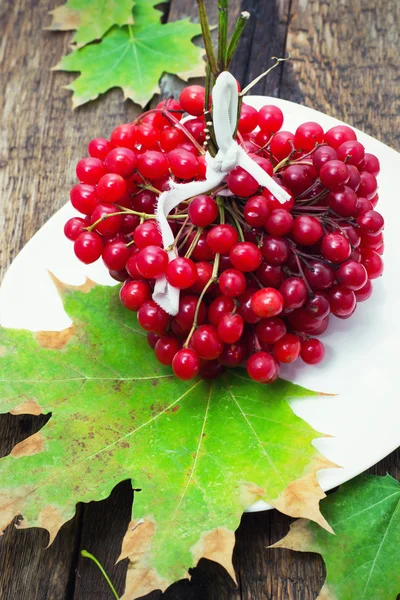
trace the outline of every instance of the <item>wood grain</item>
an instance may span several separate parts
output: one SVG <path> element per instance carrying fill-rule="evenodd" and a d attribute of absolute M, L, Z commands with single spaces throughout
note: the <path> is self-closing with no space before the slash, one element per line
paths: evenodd
<path fill-rule="evenodd" d="M 284 64 L 281 92 L 281 97 L 300 102 L 350 123 L 395 148 L 400 149 L 400 107 L 399 84 L 400 62 L 399 52 L 400 44 L 400 3 L 396 0 L 293 0 L 291 4 L 290 24 L 287 39 L 287 50 L 291 52 L 294 60 Z"/>
<path fill-rule="evenodd" d="M 69 34 L 45 32 L 42 28 L 51 21 L 46 12 L 60 4 L 60 0 L 3 0 L 0 6 L 2 95 L 0 145 L 0 225 L 2 232 L 0 250 L 0 274 L 4 271 L 18 252 L 51 215 L 67 201 L 69 189 L 74 181 L 74 164 L 84 155 L 87 142 L 92 137 L 109 133 L 116 124 L 132 120 L 139 111 L 133 104 L 122 102 L 122 93 L 115 89 L 96 102 L 71 112 L 70 92 L 62 88 L 73 79 L 73 75 L 49 71 L 68 49 Z M 269 65 L 271 55 L 283 56 L 287 48 L 293 53 L 294 61 L 283 65 L 255 88 L 255 93 L 274 95 L 301 102 L 344 119 L 394 146 L 399 145 L 398 106 L 398 0 L 275 0 L 232 0 L 231 26 L 241 10 L 249 10 L 254 16 L 241 43 L 232 70 L 244 86 Z M 94 564 L 78 555 L 82 547 L 98 556 L 115 583 L 118 591 L 122 592 L 126 563 L 115 565 L 125 527 L 130 517 L 132 494 L 129 483 L 123 481 L 106 501 L 78 507 L 76 517 L 64 526 L 52 546 L 46 550 L 47 534 L 40 530 L 17 531 L 11 525 L 0 540 L 0 599 L 9 600 L 109 600 L 113 597 Z M 192 571 L 192 579 L 175 583 L 163 594 L 154 591 L 146 600 L 315 600 L 324 579 L 324 567 L 320 556 L 265 548 L 287 533 L 291 519 L 272 511 L 264 513 L 244 515 L 236 536 L 234 563 L 239 583 L 238 590 L 220 565 L 203 560 Z M 7 454 L 15 444 L 40 428 L 48 417 L 0 415 L 0 455 Z M 196 17 L 195 0 L 172 0 L 168 18 Z M 397 451 L 370 471 L 382 475 L 387 471 L 400 479 L 400 459 Z M 175 78 L 165 76 L 162 88 L 165 94 L 178 93 L 181 85 Z M 216 22 L 216 1 L 208 0 L 211 21 Z"/>

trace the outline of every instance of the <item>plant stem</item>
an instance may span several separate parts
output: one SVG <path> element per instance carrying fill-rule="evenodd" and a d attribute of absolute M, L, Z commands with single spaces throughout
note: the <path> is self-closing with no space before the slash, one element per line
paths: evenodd
<path fill-rule="evenodd" d="M 203 228 L 201 227 L 199 227 L 187 251 L 185 255 L 185 258 L 190 258 L 191 255 L 200 237 L 203 230 Z"/>
<path fill-rule="evenodd" d="M 218 60 L 220 72 L 226 70 L 227 56 L 227 48 L 228 26 L 228 4 L 229 0 L 218 0 L 219 20 L 219 25 L 218 48 Z"/>
<path fill-rule="evenodd" d="M 85 550 L 81 550 L 81 556 L 91 559 L 97 566 L 103 575 L 108 584 L 116 599 L 116 600 L 120 600 L 120 599 L 112 583 L 104 569 L 98 560 L 91 554 Z"/>
<path fill-rule="evenodd" d="M 234 54 L 236 50 L 241 36 L 250 17 L 250 13 L 244 10 L 239 16 L 237 21 L 231 38 L 228 47 L 226 54 L 226 58 L 225 67 L 228 68 L 232 60 Z"/>
<path fill-rule="evenodd" d="M 243 96 L 248 93 L 249 90 L 254 86 L 263 78 L 266 76 L 274 69 L 278 66 L 280 62 L 288 60 L 290 58 L 290 54 L 287 58 L 283 58 L 271 57 L 276 61 L 275 64 L 266 71 L 260 75 L 251 82 L 244 88 L 240 94 L 240 96 Z"/>
<path fill-rule="evenodd" d="M 200 21 L 202 31 L 203 39 L 208 60 L 212 74 L 217 77 L 219 73 L 218 65 L 216 59 L 212 41 L 210 28 L 209 24 L 204 0 L 196 0 L 197 2 Z"/>
<path fill-rule="evenodd" d="M 192 336 L 197 327 L 197 321 L 201 303 L 203 298 L 210 286 L 218 280 L 218 274 L 220 254 L 216 254 L 214 260 L 212 275 L 211 277 L 203 289 L 198 299 L 194 316 L 194 319 L 192 327 L 183 346 L 185 348 L 187 348 L 190 342 Z"/>

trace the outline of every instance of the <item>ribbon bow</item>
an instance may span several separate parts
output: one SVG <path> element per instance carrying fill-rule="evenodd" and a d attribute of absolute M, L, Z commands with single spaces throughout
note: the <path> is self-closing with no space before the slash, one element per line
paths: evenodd
<path fill-rule="evenodd" d="M 173 246 L 174 236 L 168 222 L 167 217 L 173 209 L 183 201 L 191 197 L 206 193 L 221 184 L 230 171 L 239 166 L 249 173 L 260 185 L 266 188 L 282 203 L 289 200 L 289 195 L 258 164 L 253 161 L 247 153 L 233 138 L 236 128 L 238 105 L 238 93 L 236 80 L 229 72 L 225 71 L 220 74 L 213 89 L 213 120 L 216 140 L 219 150 L 214 158 L 207 151 L 206 158 L 207 167 L 205 180 L 185 183 L 177 183 L 170 180 L 169 189 L 161 194 L 158 200 L 156 215 L 163 241 L 164 249 Z M 153 300 L 170 315 L 177 315 L 179 308 L 179 290 L 168 283 L 164 275 L 156 280 L 153 296 Z M 176 249 L 168 250 L 169 261 L 177 257 Z"/>

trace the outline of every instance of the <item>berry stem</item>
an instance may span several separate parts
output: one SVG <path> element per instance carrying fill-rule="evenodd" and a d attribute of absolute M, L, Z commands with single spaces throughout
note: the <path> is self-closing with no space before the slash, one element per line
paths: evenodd
<path fill-rule="evenodd" d="M 313 296 L 313 292 L 305 276 L 297 251 L 292 248 L 293 253 L 295 257 L 295 259 L 300 275 L 302 278 L 305 285 L 310 296 Z"/>
<path fill-rule="evenodd" d="M 218 41 L 218 59 L 219 67 L 220 71 L 225 71 L 227 64 L 227 48 L 228 26 L 228 4 L 229 0 L 219 0 L 218 3 L 219 18 Z"/>
<path fill-rule="evenodd" d="M 239 16 L 237 21 L 231 38 L 228 47 L 226 54 L 226 68 L 228 68 L 232 60 L 234 54 L 237 48 L 239 41 L 244 30 L 250 17 L 250 13 L 244 10 Z"/>
<path fill-rule="evenodd" d="M 184 348 L 188 347 L 192 336 L 197 327 L 197 321 L 201 303 L 207 291 L 212 284 L 217 282 L 218 278 L 218 274 L 220 254 L 216 254 L 214 259 L 212 275 L 208 282 L 204 287 L 198 299 L 194 316 L 194 319 L 192 327 L 189 333 L 183 346 Z"/>
<path fill-rule="evenodd" d="M 218 66 L 214 51 L 210 28 L 207 16 L 207 13 L 204 0 L 197 0 L 198 10 L 202 32 L 203 39 L 210 69 L 215 78 L 218 76 L 219 72 Z"/>
<path fill-rule="evenodd" d="M 256 78 L 251 82 L 240 92 L 239 96 L 242 97 L 247 94 L 250 89 L 254 87 L 261 79 L 265 77 L 274 69 L 279 65 L 279 63 L 287 60 L 290 59 L 290 54 L 285 58 L 272 57 L 271 60 L 275 60 L 275 64 L 263 73 Z"/>
<path fill-rule="evenodd" d="M 201 227 L 199 227 L 187 251 L 185 255 L 185 258 L 190 258 L 191 255 L 200 237 L 203 230 L 203 228 Z"/>
<path fill-rule="evenodd" d="M 116 600 L 120 600 L 120 599 L 112 583 L 104 569 L 98 560 L 91 554 L 85 550 L 82 550 L 81 553 L 82 556 L 88 558 L 94 562 L 97 566 L 105 579 L 107 582 Z"/>

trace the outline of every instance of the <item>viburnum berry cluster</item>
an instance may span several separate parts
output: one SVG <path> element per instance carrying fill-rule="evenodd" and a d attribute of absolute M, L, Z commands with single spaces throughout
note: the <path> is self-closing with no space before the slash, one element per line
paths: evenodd
<path fill-rule="evenodd" d="M 278 378 L 281 363 L 291 363 L 300 358 L 311 366 L 324 358 L 324 345 L 318 338 L 327 329 L 330 315 L 346 320 L 372 293 L 372 281 L 383 273 L 383 217 L 376 210 L 379 160 L 364 149 L 352 128 L 339 124 L 325 132 L 317 122 L 302 123 L 294 133 L 282 129 L 284 116 L 278 106 L 266 105 L 259 110 L 242 103 L 236 138 L 253 159 L 289 193 L 290 199 L 282 204 L 241 167 L 233 169 L 219 188 L 181 203 L 167 218 L 175 235 L 174 247 L 179 256 L 170 262 L 155 217 L 158 196 L 168 188 L 169 178 L 183 182 L 205 179 L 205 146 L 209 132 L 204 115 L 205 88 L 191 85 L 183 90 L 178 100 L 167 99 L 132 123 L 118 126 L 108 139 L 94 138 L 88 146 L 89 157 L 78 162 L 76 172 L 79 182 L 70 192 L 71 203 L 82 216 L 73 217 L 65 224 L 65 235 L 74 242 L 75 255 L 87 265 L 101 258 L 113 278 L 123 283 L 120 292 L 121 301 L 128 310 L 137 311 L 138 322 L 148 333 L 149 343 L 161 364 L 170 365 L 178 378 L 189 379 L 199 374 L 206 379 L 217 376 L 227 368 L 245 365 L 251 379 L 269 384 Z M 181 291 L 179 313 L 172 318 L 151 298 L 156 279 L 161 276 Z M 182 121 L 184 112 L 192 117 Z"/>

